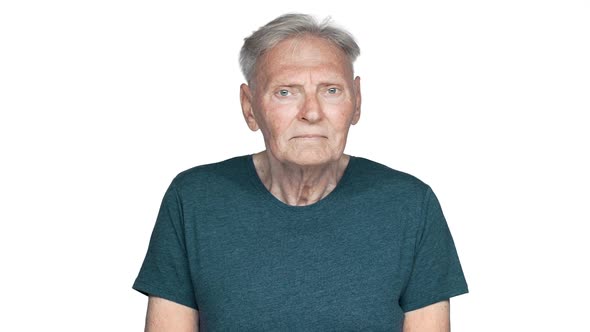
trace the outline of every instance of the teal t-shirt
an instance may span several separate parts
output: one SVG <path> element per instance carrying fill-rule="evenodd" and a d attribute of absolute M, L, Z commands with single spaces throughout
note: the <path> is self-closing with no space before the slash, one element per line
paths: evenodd
<path fill-rule="evenodd" d="M 199 326 L 202 331 L 275 331 L 282 330 L 307 331 L 401 331 L 404 313 L 467 292 L 467 286 L 450 232 L 436 197 L 428 186 L 416 178 L 363 158 L 351 157 L 346 171 L 335 189 L 319 202 L 306 206 L 289 206 L 276 199 L 264 186 L 257 175 L 251 156 L 242 156 L 214 164 L 199 166 L 181 173 L 174 179 L 164 197 L 145 259 L 133 288 L 143 293 L 161 297 L 197 309 L 199 313 Z"/>

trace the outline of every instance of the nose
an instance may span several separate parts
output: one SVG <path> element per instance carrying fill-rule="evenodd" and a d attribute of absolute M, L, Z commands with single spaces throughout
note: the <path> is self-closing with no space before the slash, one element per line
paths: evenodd
<path fill-rule="evenodd" d="M 301 120 L 313 123 L 320 121 L 322 119 L 323 115 L 322 109 L 317 95 L 313 94 L 306 95 L 306 97 L 301 109 L 300 114 L 300 120 Z"/>

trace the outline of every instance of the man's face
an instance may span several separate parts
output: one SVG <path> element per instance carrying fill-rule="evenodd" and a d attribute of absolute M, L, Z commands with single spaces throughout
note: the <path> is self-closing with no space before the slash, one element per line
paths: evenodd
<path fill-rule="evenodd" d="M 319 165 L 338 160 L 343 154 L 350 125 L 358 122 L 360 115 L 360 78 L 354 79 L 351 66 L 346 56 L 340 49 L 324 39 L 311 36 L 305 36 L 282 41 L 266 53 L 259 59 L 252 89 L 246 85 L 241 86 L 242 109 L 250 130 L 262 130 L 267 150 L 279 161 L 304 166 Z"/>

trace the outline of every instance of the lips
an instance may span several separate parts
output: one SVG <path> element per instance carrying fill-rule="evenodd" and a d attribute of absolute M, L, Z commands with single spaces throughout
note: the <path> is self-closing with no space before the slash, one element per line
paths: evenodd
<path fill-rule="evenodd" d="M 293 138 L 327 138 L 327 135 L 324 133 L 320 132 L 316 132 L 310 131 L 312 132 L 308 132 L 302 131 L 304 132 L 298 132 L 292 135 Z"/>
<path fill-rule="evenodd" d="M 301 135 L 297 135 L 292 138 L 296 139 L 314 139 L 327 138 L 326 136 L 318 134 L 303 134 Z"/>

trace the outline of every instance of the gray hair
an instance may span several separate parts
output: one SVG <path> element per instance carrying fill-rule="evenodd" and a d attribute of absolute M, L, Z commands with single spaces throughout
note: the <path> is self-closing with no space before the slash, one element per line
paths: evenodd
<path fill-rule="evenodd" d="M 273 20 L 253 33 L 252 35 L 246 38 L 240 52 L 240 63 L 241 69 L 249 85 L 254 77 L 257 60 L 267 51 L 283 40 L 307 34 L 323 38 L 333 43 L 341 49 L 346 55 L 350 61 L 351 67 L 356 59 L 360 54 L 360 49 L 353 37 L 349 32 L 341 28 L 333 26 L 329 17 L 319 23 L 313 16 L 304 14 L 285 14 Z"/>

